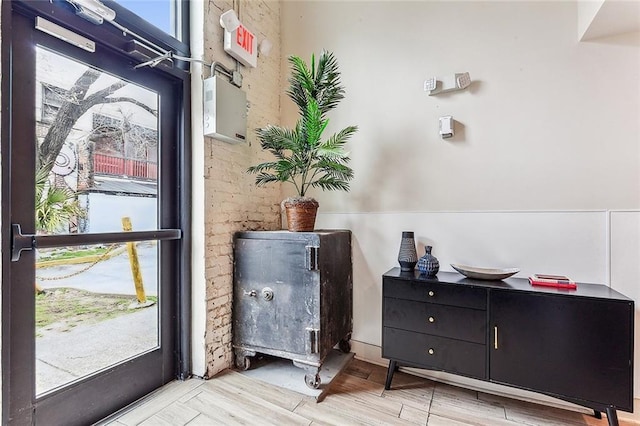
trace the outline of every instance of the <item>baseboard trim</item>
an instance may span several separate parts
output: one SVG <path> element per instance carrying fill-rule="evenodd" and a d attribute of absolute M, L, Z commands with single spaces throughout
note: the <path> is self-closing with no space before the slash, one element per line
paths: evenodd
<path fill-rule="evenodd" d="M 561 400 L 537 393 L 518 389 L 442 372 L 401 367 L 400 371 L 440 382 L 500 396 L 549 406 L 588 414 L 592 414 L 592 410 Z M 389 361 L 381 357 L 381 347 L 352 339 L 351 346 L 356 358 L 374 364 L 387 367 Z M 618 411 L 618 419 L 640 425 L 640 399 L 634 398 L 634 413 Z"/>

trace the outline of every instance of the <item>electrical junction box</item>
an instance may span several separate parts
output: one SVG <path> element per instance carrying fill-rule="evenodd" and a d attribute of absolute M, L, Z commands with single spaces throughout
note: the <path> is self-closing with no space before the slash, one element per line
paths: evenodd
<path fill-rule="evenodd" d="M 246 93 L 242 90 L 219 76 L 214 76 L 204 80 L 204 98 L 203 119 L 204 135 L 212 137 L 228 143 L 240 143 L 246 141 L 247 123 L 247 108 Z"/>

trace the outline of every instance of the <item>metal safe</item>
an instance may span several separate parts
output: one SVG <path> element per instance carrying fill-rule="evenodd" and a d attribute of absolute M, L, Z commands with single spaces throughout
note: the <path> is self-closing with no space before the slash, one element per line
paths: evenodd
<path fill-rule="evenodd" d="M 351 232 L 347 230 L 320 230 L 311 232 L 267 231 L 252 231 L 235 233 L 234 240 L 233 343 L 236 366 L 242 369 L 250 368 L 252 357 L 259 353 L 271 355 L 292 360 L 294 365 L 305 370 L 305 383 L 313 389 L 320 386 L 319 371 L 326 356 L 336 344 L 342 352 L 349 352 L 352 327 L 352 277 Z"/>

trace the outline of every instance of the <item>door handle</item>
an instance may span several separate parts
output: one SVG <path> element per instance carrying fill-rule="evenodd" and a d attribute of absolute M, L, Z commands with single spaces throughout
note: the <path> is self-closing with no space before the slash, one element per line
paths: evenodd
<path fill-rule="evenodd" d="M 125 243 L 137 241 L 160 240 L 175 240 L 183 238 L 181 229 L 162 229 L 147 231 L 133 231 L 78 234 L 48 235 L 33 235 L 29 234 L 23 235 L 19 224 L 12 224 L 12 242 L 11 261 L 18 261 L 20 257 L 20 253 L 25 250 L 31 250 L 37 248 L 65 247 L 70 245 L 110 244 L 117 243 Z"/>
<path fill-rule="evenodd" d="M 20 258 L 21 252 L 25 250 L 32 250 L 36 248 L 36 239 L 34 234 L 22 234 L 20 224 L 12 224 L 12 232 L 11 236 L 12 240 L 11 247 L 11 261 L 14 262 L 18 261 Z"/>

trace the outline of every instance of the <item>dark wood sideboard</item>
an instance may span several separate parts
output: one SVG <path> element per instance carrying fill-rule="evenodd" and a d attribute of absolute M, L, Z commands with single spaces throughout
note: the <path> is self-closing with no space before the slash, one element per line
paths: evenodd
<path fill-rule="evenodd" d="M 593 409 L 597 418 L 605 410 L 610 425 L 618 425 L 616 410 L 633 412 L 633 375 L 634 301 L 604 285 L 580 283 L 575 291 L 531 286 L 527 279 L 511 278 L 500 281 L 472 280 L 457 273 L 441 272 L 429 279 L 417 271 L 402 272 L 395 267 L 383 275 L 383 311 L 382 356 L 390 360 L 385 388 L 390 389 L 394 372 L 400 365 L 442 371 L 541 393 Z"/>

